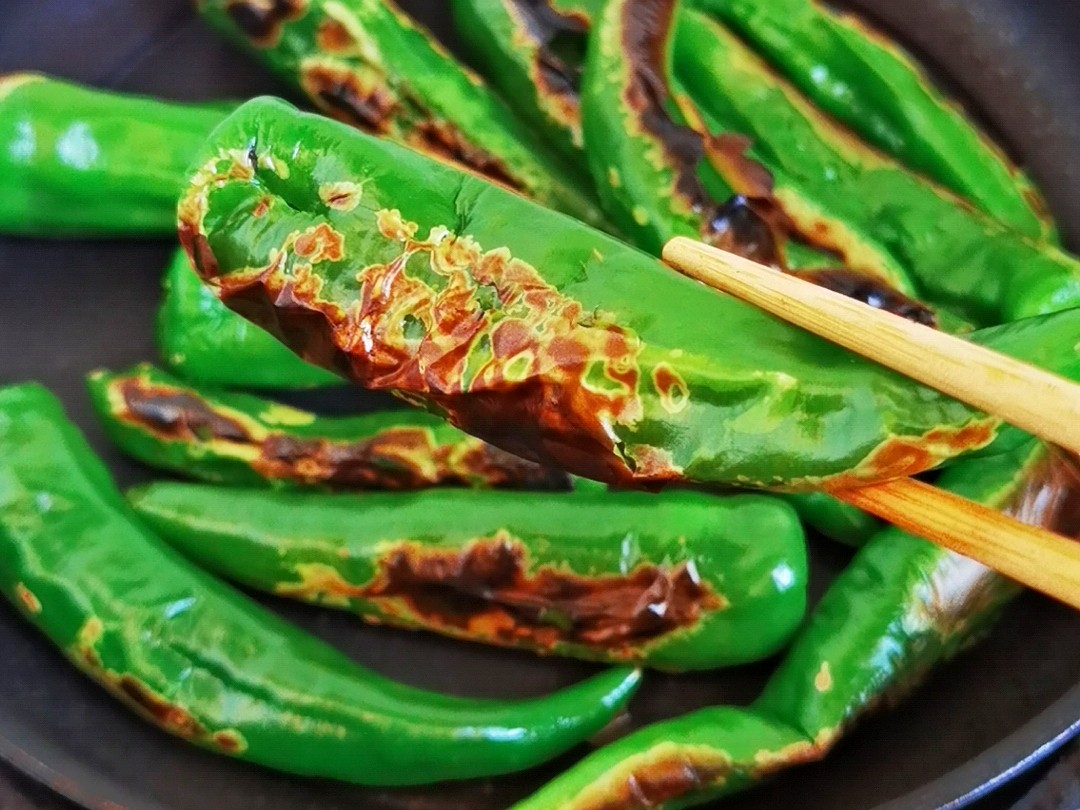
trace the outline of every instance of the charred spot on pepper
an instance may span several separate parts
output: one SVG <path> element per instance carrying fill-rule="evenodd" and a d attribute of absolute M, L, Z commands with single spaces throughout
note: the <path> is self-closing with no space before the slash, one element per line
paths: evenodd
<path fill-rule="evenodd" d="M 523 545 L 503 531 L 492 537 L 474 541 L 461 551 L 402 544 L 380 558 L 377 577 L 361 591 L 365 599 L 399 601 L 406 606 L 407 614 L 429 627 L 457 631 L 503 644 L 524 644 L 549 649 L 560 642 L 603 647 L 632 659 L 637 648 L 695 624 L 705 612 L 723 609 L 727 602 L 700 581 L 692 564 L 682 563 L 666 568 L 645 564 L 624 575 L 581 576 L 546 566 L 529 573 Z"/>
<path fill-rule="evenodd" d="M 41 603 L 34 593 L 30 590 L 21 582 L 15 584 L 14 592 L 19 603 L 30 615 L 35 615 L 40 613 L 42 609 Z"/>
<path fill-rule="evenodd" d="M 256 47 L 263 48 L 271 47 L 277 44 L 285 24 L 302 16 L 307 6 L 307 0 L 232 0 L 225 5 L 226 13 L 234 24 Z"/>
<path fill-rule="evenodd" d="M 704 154 L 711 164 L 724 178 L 737 195 L 756 199 L 767 200 L 773 197 L 775 182 L 773 175 L 764 165 L 750 157 L 747 152 L 752 144 L 751 139 L 744 135 L 736 133 L 722 133 L 718 135 L 710 135 L 704 139 Z"/>
<path fill-rule="evenodd" d="M 439 157 L 468 168 L 481 176 L 515 191 L 521 192 L 524 188 L 521 180 L 517 178 L 501 159 L 467 141 L 460 131 L 450 121 L 429 119 L 419 121 L 407 138 L 408 143 L 428 155 Z"/>
<path fill-rule="evenodd" d="M 305 60 L 300 69 L 300 83 L 306 94 L 319 106 L 333 118 L 373 134 L 384 135 L 388 133 L 400 100 L 384 82 L 377 80 L 363 81 L 356 71 L 347 66 L 323 60 Z"/>
<path fill-rule="evenodd" d="M 828 269 L 792 271 L 792 275 L 871 306 L 923 325 L 936 328 L 937 318 L 933 310 L 920 302 L 901 293 L 885 284 L 882 280 L 845 268 L 826 268 Z"/>
<path fill-rule="evenodd" d="M 779 247 L 780 241 L 772 223 L 760 210 L 761 206 L 742 195 L 734 195 L 714 210 L 709 217 L 703 232 L 703 240 L 714 246 L 766 265 L 778 267 L 783 266 L 783 259 Z"/>
<path fill-rule="evenodd" d="M 138 379 L 130 378 L 121 381 L 118 386 L 126 412 L 118 415 L 122 419 L 140 424 L 163 438 L 171 440 L 193 440 L 206 441 L 218 439 L 234 442 L 248 442 L 251 438 L 248 429 L 240 423 L 217 412 L 205 401 L 193 394 L 165 386 L 150 384 Z"/>
<path fill-rule="evenodd" d="M 207 737 L 207 729 L 187 709 L 168 701 L 156 694 L 131 674 L 124 674 L 117 679 L 116 686 L 119 693 L 125 697 L 127 701 L 153 720 L 159 725 L 180 736 L 192 739 Z"/>
<path fill-rule="evenodd" d="M 671 0 L 644 0 L 623 5 L 622 49 L 628 64 L 628 84 L 625 91 L 625 102 L 636 114 L 641 127 L 656 138 L 662 147 L 675 174 L 675 188 L 694 211 L 705 211 L 709 206 L 710 200 L 696 174 L 697 167 L 705 153 L 703 138 L 691 129 L 675 122 L 665 107 L 665 99 L 669 94 L 664 71 L 666 41 L 674 18 L 675 2 Z"/>
<path fill-rule="evenodd" d="M 523 23 L 528 35 L 536 45 L 535 72 L 534 79 L 540 92 L 558 100 L 563 107 L 563 118 L 568 123 L 577 119 L 578 99 L 589 24 L 581 15 L 572 13 L 565 14 L 558 12 L 545 0 L 507 0 Z"/>
<path fill-rule="evenodd" d="M 644 810 L 659 807 L 695 792 L 722 785 L 733 770 L 728 756 L 722 753 L 695 752 L 672 744 L 664 744 L 637 757 L 631 757 L 623 768 L 618 768 L 600 795 L 588 790 L 568 805 L 569 810 Z"/>

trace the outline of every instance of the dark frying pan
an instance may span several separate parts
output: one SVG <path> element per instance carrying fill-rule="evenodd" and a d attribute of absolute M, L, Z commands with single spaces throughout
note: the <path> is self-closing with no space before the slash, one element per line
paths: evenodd
<path fill-rule="evenodd" d="M 1080 728 L 1080 617 L 1030 594 L 1019 600 L 984 644 L 938 672 L 901 709 L 867 720 L 826 762 L 794 771 L 753 792 L 723 803 L 728 810 L 798 807 L 838 810 L 960 807 L 1049 752 Z M 333 783 L 293 779 L 196 750 L 144 725 L 71 668 L 5 606 L 0 609 L 0 648 L 4 661 L 0 706 L 0 756 L 87 807 L 238 810 L 394 808 L 503 808 L 571 762 L 573 757 L 519 777 L 411 791 L 366 790 Z M 860 0 L 859 5 L 926 57 L 1032 171 L 1044 188 L 1072 246 L 1080 245 L 1080 60 L 1074 37 L 1080 26 L 1080 5 L 1073 0 Z M 36 377 L 57 391 L 125 485 L 148 478 L 148 471 L 122 459 L 108 447 L 89 413 L 81 382 L 84 372 L 98 365 L 121 366 L 153 355 L 151 326 L 160 273 L 171 246 L 164 243 L 51 243 L 0 239 L 0 383 Z M 0 0 L 0 70 L 37 69 L 101 86 L 186 99 L 245 96 L 281 90 L 256 67 L 231 52 L 195 21 L 187 0 Z M 362 626 L 350 617 L 268 600 L 273 607 L 381 672 L 424 687 L 460 694 L 502 696 L 539 694 L 570 682 L 593 670 L 588 665 L 460 644 L 430 636 Z M 771 663 L 715 674 L 651 678 L 633 706 L 638 725 L 713 703 L 745 703 L 759 691 Z M 813 546 L 817 591 L 846 563 L 846 553 L 829 544 Z M 386 404 L 372 396 L 354 392 L 316 399 L 320 407 L 344 411 Z M 445 2 L 417 0 L 403 3 L 439 31 L 447 34 Z"/>

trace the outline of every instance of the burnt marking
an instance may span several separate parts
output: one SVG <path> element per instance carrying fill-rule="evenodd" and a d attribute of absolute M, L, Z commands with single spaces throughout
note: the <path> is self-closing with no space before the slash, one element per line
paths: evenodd
<path fill-rule="evenodd" d="M 117 387 L 124 403 L 125 412 L 117 414 L 119 419 L 141 425 L 160 437 L 171 441 L 208 441 L 218 439 L 234 442 L 249 442 L 251 437 L 248 429 L 241 423 L 214 410 L 210 404 L 192 393 L 166 386 L 149 383 L 137 378 L 128 378 L 120 381 Z"/>
<path fill-rule="evenodd" d="M 793 275 L 811 283 L 834 291 L 875 308 L 883 310 L 920 324 L 937 328 L 937 317 L 933 310 L 920 302 L 901 293 L 885 284 L 882 280 L 845 268 L 830 268 L 817 270 L 788 271 Z"/>
<path fill-rule="evenodd" d="M 517 192 L 522 192 L 525 188 L 521 180 L 517 178 L 503 160 L 468 141 L 458 128 L 448 121 L 426 118 L 418 122 L 406 138 L 407 143 L 428 155 L 463 166 L 487 179 Z"/>
<path fill-rule="evenodd" d="M 637 660 L 643 647 L 681 629 L 692 627 L 705 613 L 726 608 L 726 601 L 700 580 L 692 564 L 682 563 L 666 568 L 646 564 L 625 575 L 581 576 L 547 566 L 528 572 L 524 544 L 502 530 L 492 537 L 475 540 L 461 550 L 425 547 L 403 541 L 381 556 L 377 573 L 370 583 L 357 586 L 344 581 L 336 571 L 323 567 L 301 570 L 301 582 L 278 585 L 276 592 L 316 602 L 347 603 L 348 598 L 377 602 L 385 617 L 453 635 L 509 646 L 524 646 L 549 650 L 560 644 L 576 644 L 605 649 L 612 657 Z"/>
<path fill-rule="evenodd" d="M 307 0 L 230 0 L 225 6 L 225 11 L 235 27 L 240 31 L 258 48 L 268 48 L 277 44 L 285 24 L 302 16 L 307 9 Z"/>
<path fill-rule="evenodd" d="M 517 18 L 525 34 L 532 41 L 533 53 L 529 68 L 530 76 L 547 111 L 560 122 L 573 130 L 575 139 L 580 140 L 580 106 L 579 95 L 582 70 L 581 62 L 570 62 L 562 56 L 569 46 L 581 51 L 583 56 L 590 24 L 584 15 L 571 12 L 565 13 L 557 12 L 546 0 L 504 0 L 512 16 Z"/>
<path fill-rule="evenodd" d="M 139 378 L 126 378 L 113 385 L 121 397 L 124 409 L 117 418 L 140 425 L 165 441 L 196 442 L 222 442 L 251 449 L 249 465 L 267 480 L 287 480 L 310 485 L 323 484 L 336 488 L 416 489 L 435 485 L 468 486 L 482 485 L 495 488 L 564 489 L 570 485 L 566 474 L 523 459 L 470 436 L 439 444 L 430 428 L 412 427 L 391 427 L 354 442 L 331 441 L 323 438 L 302 438 L 271 432 L 257 437 L 249 426 L 216 410 L 213 405 L 189 391 L 151 383 Z"/>
<path fill-rule="evenodd" d="M 394 119 L 400 109 L 400 99 L 386 81 L 361 74 L 346 65 L 327 60 L 305 60 L 300 69 L 300 84 L 305 93 L 325 112 L 335 119 L 372 134 L 385 135 L 390 133 Z"/>
<path fill-rule="evenodd" d="M 642 754 L 629 758 L 609 771 L 591 786 L 587 787 L 566 805 L 565 810 L 644 810 L 664 806 L 668 803 L 695 793 L 721 786 L 736 769 L 728 755 L 720 749 L 684 746 L 673 743 L 662 743 Z"/>
<path fill-rule="evenodd" d="M 170 701 L 154 691 L 135 675 L 130 673 L 115 673 L 105 668 L 96 648 L 104 633 L 104 626 L 99 618 L 91 616 L 82 625 L 72 648 L 67 652 L 72 660 L 89 675 L 124 703 L 165 731 L 200 745 L 232 754 L 240 753 L 247 748 L 246 739 L 235 729 L 225 729 L 212 732 L 190 711 L 179 703 Z"/>

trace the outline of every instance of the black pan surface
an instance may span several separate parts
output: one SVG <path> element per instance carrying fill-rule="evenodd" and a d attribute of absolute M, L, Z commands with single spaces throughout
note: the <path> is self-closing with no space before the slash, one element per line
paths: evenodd
<path fill-rule="evenodd" d="M 986 643 L 939 671 L 902 708 L 866 721 L 823 763 L 788 772 L 766 786 L 722 803 L 729 810 L 805 807 L 826 810 L 959 808 L 1047 753 L 1080 729 L 1080 615 L 1029 594 L 1017 601 Z M 6 606 L 0 606 L 0 648 L 4 662 L 0 706 L 0 756 L 89 808 L 272 810 L 383 808 L 482 810 L 503 808 L 573 761 L 573 757 L 521 776 L 420 790 L 384 791 L 290 778 L 191 748 L 142 723 L 75 671 Z M 917 49 L 1031 170 L 1045 190 L 1074 251 L 1080 244 L 1080 57 L 1073 38 L 1080 27 L 1080 5 L 1073 0 L 860 0 L 855 4 Z M 116 368 L 154 355 L 151 327 L 161 270 L 172 247 L 167 242 L 50 242 L 0 239 L 0 383 L 35 378 L 54 388 L 125 486 L 151 477 L 149 471 L 119 457 L 106 443 L 87 406 L 82 374 L 102 364 Z M 37 69 L 100 86 L 181 99 L 235 98 L 282 90 L 258 68 L 223 45 L 195 19 L 186 0 L 0 0 L 0 70 Z M 463 695 L 524 696 L 550 691 L 594 671 L 589 665 L 455 643 L 433 636 L 364 626 L 347 616 L 264 599 L 268 604 L 378 671 L 420 686 Z M 634 723 L 641 724 L 714 703 L 744 703 L 754 698 L 773 665 L 769 662 L 726 672 L 675 677 L 652 675 L 633 705 Z M 305 403 L 340 412 L 382 406 L 386 400 L 352 390 L 337 396 L 307 397 Z M 816 592 L 845 564 L 849 554 L 831 544 L 813 545 Z M 443 0 L 414 0 L 402 4 L 449 37 Z"/>

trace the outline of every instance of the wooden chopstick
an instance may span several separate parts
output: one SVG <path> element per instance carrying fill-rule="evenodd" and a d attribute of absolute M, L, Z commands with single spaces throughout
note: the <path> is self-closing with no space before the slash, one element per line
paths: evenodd
<path fill-rule="evenodd" d="M 910 478 L 905 478 L 868 486 L 829 491 L 832 495 L 910 532 L 979 562 L 1025 585 L 1080 609 L 1080 543 L 1023 523 L 992 509 Z"/>
<path fill-rule="evenodd" d="M 712 287 L 731 294 L 836 343 L 1075 452 L 1080 452 L 1080 388 L 1067 380 L 986 349 L 885 312 L 743 258 L 679 236 L 666 243 L 662 257 L 677 270 Z M 977 561 L 1080 610 L 1080 544 L 913 479 L 907 478 L 859 487 L 831 490 L 830 494 L 928 540 Z"/>
<path fill-rule="evenodd" d="M 874 308 L 840 294 L 688 238 L 676 237 L 664 245 L 663 258 L 677 270 L 714 288 L 730 294 L 842 346 L 1071 451 L 1080 453 L 1080 385 L 989 349 Z"/>

